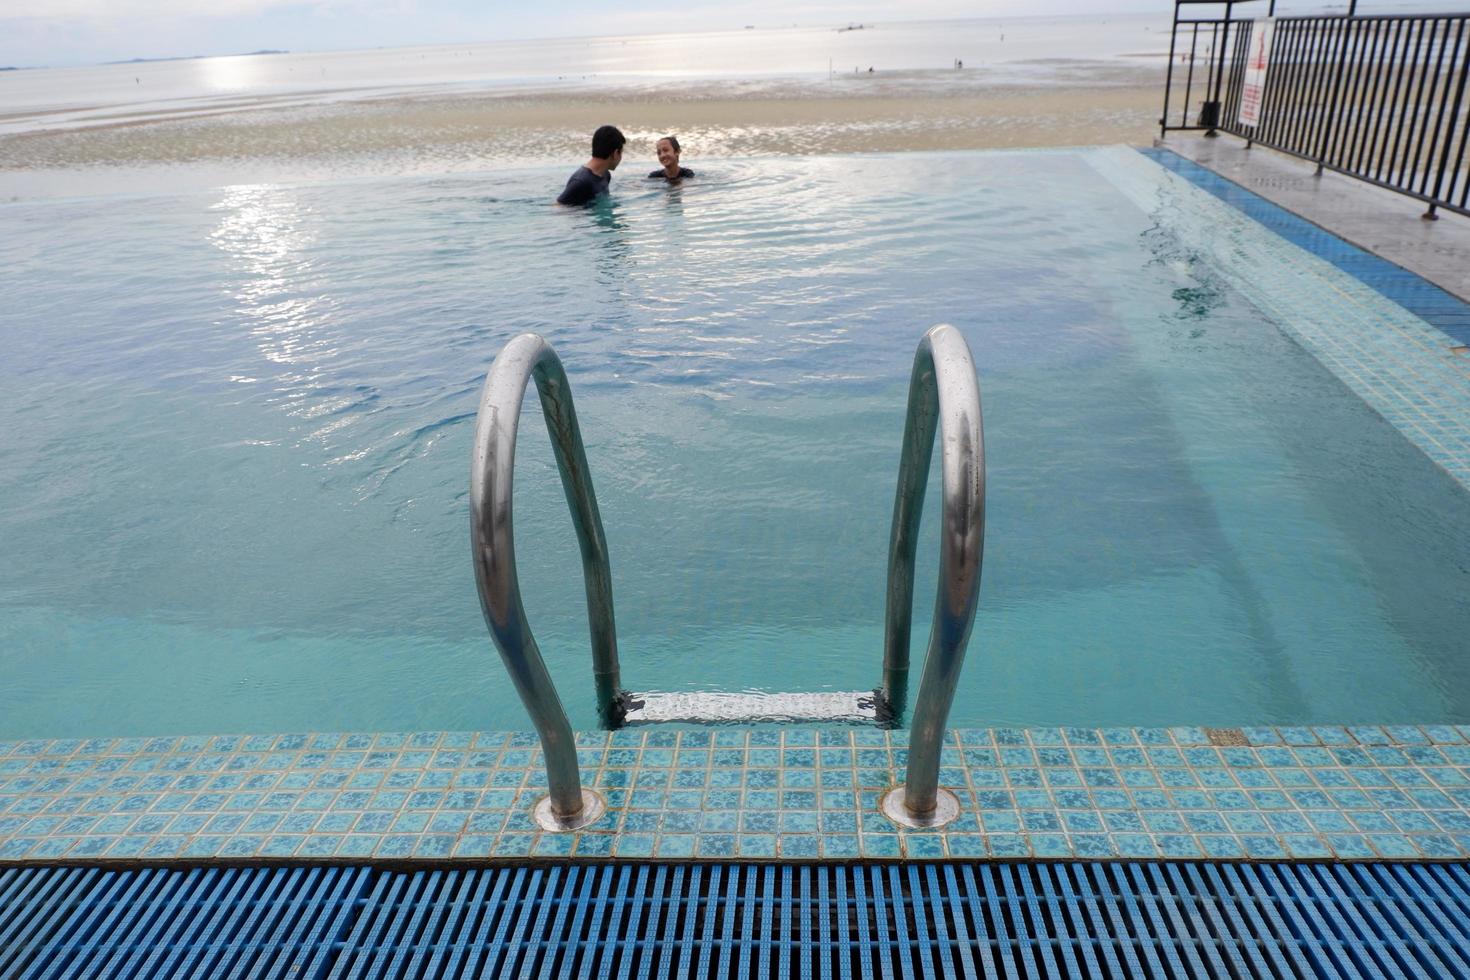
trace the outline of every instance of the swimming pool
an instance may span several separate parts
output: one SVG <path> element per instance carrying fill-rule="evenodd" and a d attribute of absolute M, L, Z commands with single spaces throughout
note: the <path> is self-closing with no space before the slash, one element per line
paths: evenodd
<path fill-rule="evenodd" d="M 567 213 L 545 203 L 565 174 L 542 171 L 6 205 L 0 380 L 0 541 L 0 736 L 528 727 L 481 623 L 466 547 L 469 442 L 479 385 L 494 353 L 514 334 L 534 329 L 556 345 L 571 378 L 611 550 L 624 678 L 629 687 L 671 690 L 853 690 L 878 682 L 887 530 L 912 350 L 924 328 L 945 320 L 964 331 L 979 367 L 987 424 L 989 494 L 986 578 L 953 726 L 1347 723 L 1470 719 L 1462 637 L 1470 634 L 1470 493 L 1328 369 L 1211 251 L 1208 203 L 1129 150 L 722 161 L 674 191 L 619 176 L 612 206 Z M 595 726 L 579 564 L 549 446 L 533 431 L 518 448 L 517 546 L 528 613 L 576 728 Z M 932 515 L 920 549 L 919 609 L 933 585 Z M 1302 300 L 1330 311 L 1336 284 L 1328 278 Z"/>

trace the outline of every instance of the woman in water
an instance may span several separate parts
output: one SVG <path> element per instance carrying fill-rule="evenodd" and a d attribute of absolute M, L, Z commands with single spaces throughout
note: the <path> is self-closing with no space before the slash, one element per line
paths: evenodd
<path fill-rule="evenodd" d="M 656 156 L 662 168 L 648 174 L 648 179 L 663 179 L 671 183 L 695 176 L 694 172 L 680 166 L 679 162 L 681 149 L 677 137 L 667 135 L 656 142 Z"/>

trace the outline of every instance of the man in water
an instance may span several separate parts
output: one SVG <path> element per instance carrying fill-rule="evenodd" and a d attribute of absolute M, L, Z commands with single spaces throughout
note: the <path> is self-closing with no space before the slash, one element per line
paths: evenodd
<path fill-rule="evenodd" d="M 694 171 L 681 167 L 679 162 L 681 150 L 677 137 L 667 135 L 656 142 L 656 156 L 662 168 L 649 173 L 648 179 L 662 179 L 674 184 L 682 179 L 695 177 Z"/>
<path fill-rule="evenodd" d="M 591 158 L 570 177 L 565 188 L 557 200 L 557 204 L 579 206 L 589 203 L 602 194 L 609 193 L 611 173 L 621 162 L 626 138 L 615 126 L 605 125 L 598 128 L 592 135 Z"/>

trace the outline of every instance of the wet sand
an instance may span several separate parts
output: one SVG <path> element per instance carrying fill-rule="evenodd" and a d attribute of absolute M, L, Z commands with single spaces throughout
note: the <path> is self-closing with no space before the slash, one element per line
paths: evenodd
<path fill-rule="evenodd" d="M 685 164 L 697 167 L 700 158 L 1147 143 L 1155 132 L 1163 67 L 1099 62 L 1022 66 L 998 75 L 915 72 L 874 78 L 841 76 L 828 80 L 674 83 L 600 89 L 584 85 L 556 91 L 444 92 L 333 100 L 329 95 L 284 106 L 263 101 L 187 107 L 118 121 L 101 115 L 90 124 L 0 137 L 0 198 L 184 189 L 247 182 L 332 179 L 514 168 L 580 161 L 592 128 L 612 121 L 630 137 L 629 163 L 653 165 L 652 142 L 660 135 L 676 132 L 686 147 Z"/>

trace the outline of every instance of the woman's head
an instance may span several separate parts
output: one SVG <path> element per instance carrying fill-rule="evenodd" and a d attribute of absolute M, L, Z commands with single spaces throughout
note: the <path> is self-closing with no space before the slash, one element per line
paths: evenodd
<path fill-rule="evenodd" d="M 677 166 L 680 158 L 680 144 L 675 136 L 666 136 L 658 140 L 656 144 L 656 153 L 659 164 L 666 168 Z"/>

